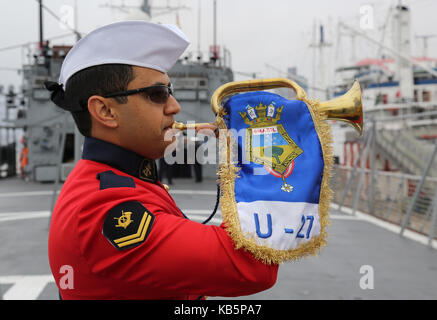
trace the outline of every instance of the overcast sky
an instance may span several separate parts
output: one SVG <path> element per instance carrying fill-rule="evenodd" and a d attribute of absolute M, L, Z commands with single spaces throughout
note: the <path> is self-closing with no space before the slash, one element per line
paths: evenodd
<path fill-rule="evenodd" d="M 218 44 L 229 49 L 232 55 L 232 67 L 236 72 L 258 73 L 260 77 L 269 77 L 284 76 L 275 69 L 285 70 L 289 67 L 297 66 L 299 73 L 312 80 L 314 61 L 314 50 L 309 47 L 312 41 L 314 24 L 324 24 L 326 29 L 325 40 L 333 45 L 325 50 L 323 55 L 326 71 L 326 78 L 328 82 L 332 80 L 333 70 L 341 64 L 350 63 L 352 58 L 350 37 L 344 36 L 338 37 L 337 26 L 339 20 L 359 29 L 360 23 L 368 23 L 373 19 L 373 29 L 365 31 L 376 39 L 381 39 L 380 31 L 386 20 L 390 6 L 399 2 L 399 0 L 378 0 L 373 2 L 364 0 L 308 0 L 302 1 L 284 0 L 217 0 L 217 34 Z M 20 75 L 4 68 L 20 68 L 26 57 L 26 50 L 19 48 L 7 50 L 2 49 L 14 45 L 37 42 L 39 37 L 38 20 L 38 2 L 34 0 L 22 0 L 8 1 L 2 0 L 3 5 L 0 15 L 0 85 L 16 84 L 20 82 Z M 102 6 L 111 3 L 115 5 L 134 5 L 142 2 L 138 0 L 43 0 L 44 5 L 57 15 L 66 19 L 68 15 L 68 8 L 74 8 L 76 2 L 78 10 L 76 29 L 85 34 L 99 26 L 123 19 L 147 19 L 137 9 L 128 13 Z M 199 3 L 201 8 L 200 13 L 200 49 L 206 53 L 213 42 L 213 0 L 152 0 L 152 7 L 185 5 L 188 9 L 179 10 L 179 25 L 192 42 L 187 51 L 196 51 L 198 47 Z M 437 35 L 437 21 L 434 16 L 437 11 L 437 0 L 403 0 L 402 3 L 410 6 L 412 25 L 412 49 L 414 55 L 422 55 L 424 42 L 415 38 L 416 35 Z M 70 33 L 47 11 L 44 14 L 44 38 L 51 38 Z M 356 38 L 356 58 L 373 57 L 378 49 L 363 39 Z M 176 12 L 153 17 L 151 21 L 176 24 Z M 428 43 L 428 56 L 437 57 L 437 38 L 429 38 Z M 73 44 L 75 39 L 73 35 L 59 39 L 53 40 L 54 44 Z M 391 46 L 389 27 L 384 41 Z M 369 14 L 368 5 L 373 5 L 373 16 L 366 20 Z M 235 74 L 238 80 L 248 78 L 241 74 Z M 317 57 L 315 65 L 320 63 Z"/>

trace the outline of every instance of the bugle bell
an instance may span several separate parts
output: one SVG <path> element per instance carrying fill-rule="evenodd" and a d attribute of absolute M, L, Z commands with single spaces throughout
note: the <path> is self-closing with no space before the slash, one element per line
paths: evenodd
<path fill-rule="evenodd" d="M 337 120 L 345 122 L 354 127 L 359 134 L 362 135 L 363 129 L 362 95 L 360 86 L 358 81 L 355 81 L 352 87 L 348 92 L 341 96 L 325 102 L 320 102 L 319 107 L 319 111 L 326 113 L 328 120 Z"/>

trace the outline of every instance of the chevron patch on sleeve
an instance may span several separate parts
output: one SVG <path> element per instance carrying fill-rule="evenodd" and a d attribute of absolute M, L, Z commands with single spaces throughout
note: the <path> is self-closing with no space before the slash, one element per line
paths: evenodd
<path fill-rule="evenodd" d="M 139 202 L 133 201 L 129 201 L 120 204 L 114 207 L 108 212 L 103 225 L 103 234 L 109 241 L 109 242 L 119 250 L 126 250 L 137 246 L 145 242 L 152 228 L 155 216 L 149 211 Z"/>

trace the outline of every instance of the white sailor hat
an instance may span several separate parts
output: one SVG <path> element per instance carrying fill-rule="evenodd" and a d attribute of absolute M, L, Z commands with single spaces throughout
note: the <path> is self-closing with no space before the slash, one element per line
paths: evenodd
<path fill-rule="evenodd" d="M 161 24 L 157 24 L 144 21 L 122 21 L 101 27 L 91 32 L 76 43 L 66 56 L 63 62 L 60 75 L 59 82 L 65 89 L 68 79 L 74 74 L 89 67 L 105 64 L 126 64 L 130 65 L 151 68 L 166 73 L 178 60 L 190 43 L 184 33 L 177 27 L 173 25 Z"/>

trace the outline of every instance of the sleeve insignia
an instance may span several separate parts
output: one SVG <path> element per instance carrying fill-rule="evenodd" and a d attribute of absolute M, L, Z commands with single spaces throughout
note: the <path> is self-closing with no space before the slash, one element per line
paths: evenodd
<path fill-rule="evenodd" d="M 139 202 L 129 201 L 120 204 L 109 210 L 103 225 L 103 234 L 117 249 L 122 250 L 129 249 L 139 245 L 146 240 L 151 230 L 155 218 L 153 214 L 149 211 Z"/>

